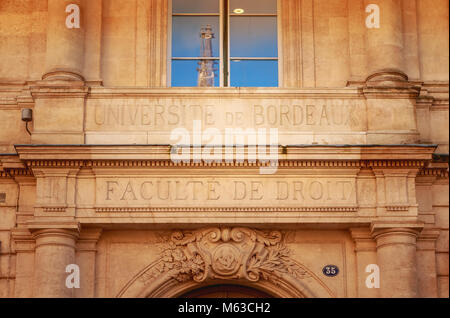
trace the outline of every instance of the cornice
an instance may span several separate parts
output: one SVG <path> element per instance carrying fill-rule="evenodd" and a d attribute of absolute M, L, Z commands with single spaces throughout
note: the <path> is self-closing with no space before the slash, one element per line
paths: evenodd
<path fill-rule="evenodd" d="M 191 162 L 187 163 L 179 162 L 174 162 L 170 160 L 127 160 L 121 159 L 115 160 L 111 159 L 103 160 L 27 160 L 26 164 L 30 168 L 78 168 L 82 167 L 97 168 L 163 168 L 178 167 L 201 168 L 231 168 L 235 169 L 244 168 L 269 167 L 269 165 L 259 162 L 249 162 L 249 161 L 226 163 L 228 162 L 215 163 L 201 162 L 197 163 Z M 365 161 L 343 160 L 339 161 L 335 160 L 305 160 L 300 159 L 296 160 L 279 160 L 277 167 L 280 168 L 351 168 L 358 169 L 362 168 L 403 169 L 420 169 L 424 167 L 426 162 L 418 160 L 371 160 Z M 29 174 L 23 171 L 24 176 Z"/>
<path fill-rule="evenodd" d="M 427 168 L 422 170 L 421 170 L 418 175 L 418 176 L 423 177 L 436 177 L 440 179 L 448 179 L 449 177 L 449 173 L 448 168 Z"/>
<path fill-rule="evenodd" d="M 234 169 L 255 168 L 267 166 L 267 164 L 250 162 L 246 161 L 237 163 L 208 163 L 204 162 L 196 163 L 175 163 L 169 160 L 110 160 L 26 160 L 27 168 L 22 168 L 8 169 L 4 171 L 0 171 L 0 178 L 34 177 L 35 175 L 32 170 L 36 168 L 67 169 L 78 169 L 82 167 L 95 168 L 151 168 L 155 169 L 162 168 L 218 168 L 223 169 L 230 168 Z M 278 162 L 278 168 L 290 168 L 319 169 L 317 168 L 336 169 L 342 168 L 349 169 L 361 169 L 365 168 L 382 169 L 416 169 L 420 170 L 418 176 L 424 177 L 431 176 L 441 179 L 448 179 L 448 170 L 443 168 L 437 169 L 432 169 L 426 168 L 426 162 L 418 160 L 414 161 L 402 160 L 391 160 L 347 161 L 343 160 L 339 161 L 321 160 L 300 160 L 282 160 Z"/>
<path fill-rule="evenodd" d="M 31 169 L 38 168 L 58 168 L 65 169 L 70 168 L 77 169 L 82 167 L 97 168 L 165 168 L 175 167 L 204 168 L 231 168 L 235 169 L 246 168 L 267 167 L 270 163 L 250 160 L 246 155 L 244 160 L 240 161 L 207 162 L 202 160 L 198 162 L 175 162 L 169 157 L 172 150 L 170 145 L 16 145 L 17 156 L 6 156 L 4 160 L 0 160 L 0 177 L 7 178 L 18 176 L 33 176 Z M 433 152 L 437 146 L 415 145 L 337 145 L 325 146 L 295 145 L 278 147 L 277 168 L 315 168 L 376 169 L 420 169 L 420 176 L 429 176 L 448 177 L 448 167 L 442 165 L 432 166 Z"/>
<path fill-rule="evenodd" d="M 189 98 L 209 98 L 213 97 L 228 98 L 309 98 L 313 99 L 332 98 L 364 98 L 361 89 L 353 87 L 335 88 L 310 88 L 306 89 L 298 88 L 203 88 L 194 87 L 190 88 L 143 88 L 133 87 L 129 88 L 115 87 L 97 87 L 90 88 L 88 97 L 93 99 L 98 98 L 168 98 L 174 98 L 178 97 Z"/>
<path fill-rule="evenodd" d="M 88 82 L 80 80 L 67 81 L 57 80 L 9 81 L 0 79 L 0 94 L 4 92 L 10 94 L 16 92 L 17 96 L 0 98 L 0 105 L 13 107 L 26 91 L 28 97 L 25 101 L 33 103 L 33 98 L 72 97 L 78 98 L 85 97 L 92 99 L 121 98 L 209 98 L 213 97 L 226 98 L 269 98 L 315 99 L 334 98 L 356 99 L 375 98 L 409 98 L 416 99 L 420 102 L 427 100 L 436 101 L 436 107 L 448 107 L 448 82 L 437 82 L 403 81 L 400 86 L 391 85 L 391 87 L 366 85 L 366 81 L 356 82 L 346 87 L 324 88 L 201 88 L 194 87 L 188 88 L 176 88 L 172 87 L 160 88 L 132 87 L 104 87 L 99 85 L 99 81 Z"/>
<path fill-rule="evenodd" d="M 16 177 L 17 176 L 33 176 L 33 174 L 30 170 L 23 168 L 16 168 L 14 169 L 9 169 L 7 170 L 7 174 L 10 176 Z"/>
<path fill-rule="evenodd" d="M 24 168 L 11 168 L 13 169 L 2 167 L 0 165 L 0 178 L 5 178 L 9 179 L 19 177 L 33 177 L 33 175 L 32 171 L 27 168 L 23 167 Z"/>
<path fill-rule="evenodd" d="M 278 146 L 278 160 L 283 161 L 353 161 L 357 160 L 368 161 L 431 161 L 437 145 L 289 145 L 289 146 Z M 16 145 L 15 147 L 20 159 L 24 161 L 44 161 L 49 160 L 68 161 L 73 162 L 79 160 L 110 160 L 115 161 L 119 160 L 146 161 L 151 160 L 166 161 L 170 161 L 172 152 L 174 148 L 169 145 Z M 199 148 L 195 148 L 190 152 L 193 154 L 202 150 Z M 222 146 L 222 154 L 225 154 L 226 148 Z M 244 153 L 248 153 L 248 146 L 245 146 Z"/>
<path fill-rule="evenodd" d="M 21 169 L 25 168 L 25 166 L 23 162 L 22 162 L 17 154 L 7 154 L 1 155 L 0 153 L 0 170 L 4 170 L 9 169 L 9 170 L 16 169 Z"/>

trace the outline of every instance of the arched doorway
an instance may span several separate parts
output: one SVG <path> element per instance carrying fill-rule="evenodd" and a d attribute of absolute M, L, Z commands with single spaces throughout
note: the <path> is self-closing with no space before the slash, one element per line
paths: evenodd
<path fill-rule="evenodd" d="M 245 286 L 233 285 L 224 285 L 218 285 L 208 286 L 193 290 L 179 296 L 179 298 L 274 298 L 273 296 L 267 293 L 257 289 Z"/>
<path fill-rule="evenodd" d="M 233 289 L 224 292 L 231 294 L 248 294 L 250 298 L 258 296 L 265 297 L 296 298 L 313 297 L 334 297 L 333 292 L 310 270 L 290 257 L 289 252 L 282 239 L 282 233 L 277 231 L 268 232 L 249 228 L 238 227 L 234 228 L 220 228 L 214 227 L 200 229 L 193 231 L 173 232 L 170 241 L 158 258 L 135 275 L 122 289 L 117 296 L 122 297 L 137 297 L 166 298 L 186 296 L 192 291 L 214 286 L 232 285 Z M 213 290 L 206 290 L 189 297 L 212 297 Z M 235 289 L 236 285 L 250 287 L 244 291 Z M 254 290 L 263 292 L 256 295 Z"/>

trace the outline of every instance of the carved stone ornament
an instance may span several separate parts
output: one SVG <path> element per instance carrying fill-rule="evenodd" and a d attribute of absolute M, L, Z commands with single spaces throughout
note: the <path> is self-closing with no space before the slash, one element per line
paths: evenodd
<path fill-rule="evenodd" d="M 277 231 L 267 232 L 237 227 L 239 228 L 211 228 L 198 230 L 191 232 L 174 232 L 171 236 L 170 241 L 161 254 L 155 265 L 148 269 L 139 279 L 145 284 L 149 284 L 156 278 L 164 274 L 180 282 L 192 280 L 199 283 L 203 282 L 207 279 L 246 279 L 254 283 L 261 279 L 270 280 L 272 276 L 279 277 L 283 274 L 287 274 L 298 279 L 306 278 L 310 276 L 301 266 L 289 258 L 289 251 L 282 242 L 282 234 Z"/>

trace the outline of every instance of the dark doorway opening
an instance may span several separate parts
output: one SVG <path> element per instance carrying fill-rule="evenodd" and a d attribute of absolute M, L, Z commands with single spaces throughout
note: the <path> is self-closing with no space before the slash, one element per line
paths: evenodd
<path fill-rule="evenodd" d="M 257 289 L 245 286 L 231 285 L 216 285 L 204 287 L 190 291 L 178 297 L 180 298 L 274 298 L 273 296 L 267 293 Z"/>

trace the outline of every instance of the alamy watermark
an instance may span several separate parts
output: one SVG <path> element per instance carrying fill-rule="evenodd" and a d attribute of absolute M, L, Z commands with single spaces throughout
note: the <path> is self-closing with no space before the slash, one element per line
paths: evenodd
<path fill-rule="evenodd" d="M 194 120 L 191 132 L 185 128 L 176 128 L 171 131 L 170 141 L 174 142 L 170 156 L 173 163 L 242 163 L 247 159 L 249 163 L 260 163 L 260 174 L 272 174 L 276 173 L 278 166 L 279 153 L 278 128 L 261 128 L 257 129 L 249 128 L 225 128 L 224 134 L 217 128 L 212 128 L 202 129 L 202 121 L 198 120 Z"/>
<path fill-rule="evenodd" d="M 371 29 L 376 28 L 380 28 L 380 8 L 378 5 L 374 4 L 369 4 L 366 8 L 366 13 L 370 13 L 369 14 L 366 18 L 365 23 L 367 28 Z"/>
<path fill-rule="evenodd" d="M 369 14 L 366 18 L 365 23 L 367 28 L 371 29 L 376 28 L 380 28 L 380 7 L 376 4 L 370 4 L 366 6 L 365 11 Z M 65 23 L 67 28 L 71 29 L 76 28 L 80 28 L 80 7 L 76 4 L 70 4 L 66 6 L 66 13 L 70 13 L 69 14 L 66 19 Z"/>
<path fill-rule="evenodd" d="M 371 274 L 367 276 L 365 283 L 367 288 L 370 289 L 376 288 L 376 289 L 380 288 L 380 270 L 378 265 L 376 264 L 370 264 L 365 268 L 366 273 L 370 273 Z"/>
<path fill-rule="evenodd" d="M 79 289 L 80 287 L 80 269 L 78 265 L 74 264 L 70 264 L 66 266 L 66 273 L 70 273 L 69 274 L 66 278 L 66 279 L 65 283 L 67 288 L 72 289 Z"/>
<path fill-rule="evenodd" d="M 66 19 L 65 23 L 67 28 L 71 29 L 76 28 L 80 28 L 80 9 L 78 5 L 74 4 L 68 4 L 66 8 L 66 13 L 70 13 L 69 14 L 66 18 Z"/>

